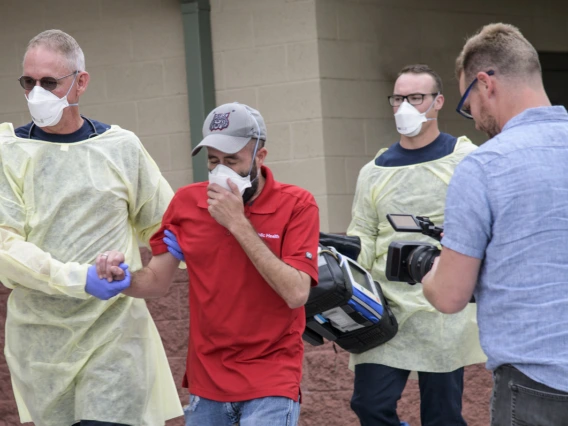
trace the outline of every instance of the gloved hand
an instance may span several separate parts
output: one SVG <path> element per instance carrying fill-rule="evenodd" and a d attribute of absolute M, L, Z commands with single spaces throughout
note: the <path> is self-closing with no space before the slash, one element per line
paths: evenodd
<path fill-rule="evenodd" d="M 184 255 L 177 240 L 175 235 L 169 230 L 165 230 L 164 232 L 166 236 L 162 239 L 167 246 L 169 252 L 177 259 L 181 261 L 185 261 Z"/>
<path fill-rule="evenodd" d="M 125 275 L 124 279 L 110 282 L 105 278 L 99 278 L 96 267 L 95 265 L 91 265 L 88 270 L 87 278 L 85 287 L 85 291 L 89 294 L 94 296 L 102 300 L 107 300 L 115 296 L 130 286 L 131 280 L 131 275 L 128 269 L 128 264 L 122 263 L 118 266 L 124 271 Z"/>

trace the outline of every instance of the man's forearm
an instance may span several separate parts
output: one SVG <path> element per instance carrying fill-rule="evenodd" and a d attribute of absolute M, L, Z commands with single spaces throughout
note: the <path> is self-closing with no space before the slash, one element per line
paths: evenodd
<path fill-rule="evenodd" d="M 290 308 L 296 308 L 304 305 L 307 300 L 309 293 L 311 278 L 306 274 L 301 272 L 279 259 L 268 247 L 261 239 L 252 225 L 244 216 L 242 221 L 235 222 L 231 227 L 230 231 L 237 240 L 258 271 L 267 282 L 284 300 Z"/>
<path fill-rule="evenodd" d="M 133 273 L 130 287 L 123 291 L 123 294 L 137 298 L 157 298 L 166 294 L 170 287 L 176 270 L 180 262 L 169 253 L 165 253 L 152 258 L 147 266 L 140 270 Z"/>
<path fill-rule="evenodd" d="M 477 281 L 481 260 L 461 254 L 445 247 L 440 256 L 435 260 L 431 270 L 424 277 L 422 281 L 424 295 L 429 302 L 438 310 L 444 313 L 456 313 L 465 308 L 471 299 Z"/>

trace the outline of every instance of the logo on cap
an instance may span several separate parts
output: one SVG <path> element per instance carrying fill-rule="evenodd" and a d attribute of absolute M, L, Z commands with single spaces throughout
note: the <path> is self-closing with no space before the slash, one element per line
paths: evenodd
<path fill-rule="evenodd" d="M 209 127 L 210 131 L 221 130 L 226 129 L 229 125 L 229 118 L 230 112 L 228 113 L 214 114 L 214 116 Z"/>

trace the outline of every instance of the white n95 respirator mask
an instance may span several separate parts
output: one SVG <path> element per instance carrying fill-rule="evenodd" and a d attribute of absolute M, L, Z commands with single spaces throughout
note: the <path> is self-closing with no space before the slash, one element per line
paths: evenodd
<path fill-rule="evenodd" d="M 33 121 L 37 126 L 42 127 L 54 126 L 58 124 L 62 117 L 63 111 L 67 106 L 77 106 L 79 103 L 71 104 L 68 103 L 67 97 L 76 80 L 74 79 L 67 93 L 64 97 L 60 98 L 51 92 L 38 85 L 34 87 L 26 97 L 30 113 Z"/>
<path fill-rule="evenodd" d="M 436 97 L 428 109 L 424 113 L 420 113 L 415 107 L 405 100 L 402 103 L 398 108 L 398 111 L 394 114 L 397 131 L 402 135 L 409 137 L 417 136 L 421 130 L 424 122 L 432 120 L 436 120 L 436 118 L 427 118 L 426 115 L 435 103 L 437 96 Z"/>
<path fill-rule="evenodd" d="M 242 176 L 230 168 L 222 164 L 218 164 L 213 170 L 209 172 L 209 184 L 215 183 L 224 188 L 231 191 L 226 179 L 230 179 L 239 189 L 241 196 L 247 188 L 251 187 L 250 174 L 245 177 Z"/>

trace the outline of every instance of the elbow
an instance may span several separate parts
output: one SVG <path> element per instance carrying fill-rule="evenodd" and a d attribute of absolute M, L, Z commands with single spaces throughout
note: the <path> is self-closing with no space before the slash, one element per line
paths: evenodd
<path fill-rule="evenodd" d="M 155 299 L 163 297 L 167 294 L 169 290 L 169 286 L 165 287 L 161 287 L 149 298 Z"/>
<path fill-rule="evenodd" d="M 458 307 L 454 305 L 444 304 L 438 304 L 440 305 L 434 307 L 440 312 L 446 314 L 454 314 L 460 312 L 465 307 Z"/>
<path fill-rule="evenodd" d="M 459 312 L 463 310 L 467 305 L 467 301 L 463 302 L 462 300 L 450 299 L 440 299 L 433 302 L 435 303 L 429 302 L 440 312 L 446 314 L 454 314 Z"/>
<path fill-rule="evenodd" d="M 308 299 L 309 295 L 309 288 L 306 290 L 299 290 L 285 301 L 290 309 L 294 309 L 299 308 L 305 305 Z"/>
<path fill-rule="evenodd" d="M 441 293 L 438 291 L 430 284 L 423 286 L 423 294 L 430 304 L 438 311 L 445 314 L 452 314 L 462 311 L 467 305 L 467 299 L 464 303 L 460 295 L 451 295 L 447 293 Z"/>
<path fill-rule="evenodd" d="M 170 287 L 171 289 L 172 280 L 167 280 L 169 281 L 162 282 L 157 286 L 153 295 L 152 298 L 159 298 L 165 296 L 169 293 Z"/>

